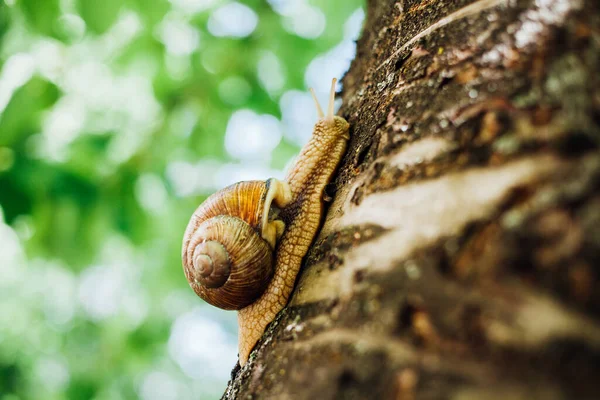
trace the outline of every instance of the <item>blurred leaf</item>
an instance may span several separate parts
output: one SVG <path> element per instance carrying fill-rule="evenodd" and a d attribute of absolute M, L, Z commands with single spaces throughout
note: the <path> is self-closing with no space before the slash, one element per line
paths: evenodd
<path fill-rule="evenodd" d="M 108 146 L 113 135 L 109 133 L 104 134 L 82 135 L 75 139 L 71 144 L 69 150 L 70 158 L 68 162 L 65 166 L 74 174 L 84 177 L 88 180 L 97 184 L 102 180 L 103 172 L 106 168 L 107 158 L 106 160 Z"/>
<path fill-rule="evenodd" d="M 9 17 L 9 13 L 11 12 L 9 8 L 4 2 L 0 2 L 0 40 L 2 40 L 2 38 L 8 29 L 10 21 Z"/>
<path fill-rule="evenodd" d="M 59 96 L 59 89 L 53 84 L 39 77 L 34 77 L 14 93 L 9 103 L 0 118 L 0 146 L 10 146 L 22 141 L 32 134 L 39 132 L 42 112 L 46 110 L 56 102 Z"/>
<path fill-rule="evenodd" d="M 19 369 L 17 365 L 13 364 L 4 364 L 0 359 L 0 393 L 10 393 L 15 391 L 22 385 L 23 373 Z"/>
<path fill-rule="evenodd" d="M 116 188 L 112 202 L 112 216 L 118 230 L 130 238 L 136 243 L 140 243 L 147 234 L 146 227 L 147 220 L 146 215 L 140 207 L 135 196 L 134 192 L 137 176 L 134 171 L 127 169 L 123 169 L 120 175 L 120 180 Z"/>
<path fill-rule="evenodd" d="M 67 394 L 68 398 L 74 400 L 86 400 L 94 398 L 94 397 L 98 390 L 98 381 L 92 378 L 94 377 L 90 377 L 86 379 L 84 378 L 79 378 L 73 379 L 68 389 Z"/>
<path fill-rule="evenodd" d="M 54 36 L 57 22 L 60 15 L 60 0 L 21 0 L 17 2 L 20 7 L 29 24 L 40 33 L 50 36 Z"/>
<path fill-rule="evenodd" d="M 17 216 L 22 215 L 30 214 L 32 210 L 32 206 L 30 193 L 24 191 L 13 178 L 13 175 L 6 173 L 4 174 L 0 174 L 0 195 L 0 204 L 3 210 L 6 222 L 11 223 L 14 221 Z"/>
<path fill-rule="evenodd" d="M 76 6 L 79 13 L 86 23 L 89 30 L 97 34 L 101 34 L 107 31 L 116 21 L 122 8 L 123 2 L 122 0 L 104 0 L 100 1 L 96 0 L 76 0 Z"/>
<path fill-rule="evenodd" d="M 129 2 L 134 9 L 140 14 L 143 20 L 145 20 L 148 25 L 151 26 L 160 22 L 168 11 L 169 11 L 170 5 L 168 0 L 129 0 Z"/>
<path fill-rule="evenodd" d="M 46 189 L 37 193 L 34 216 L 37 222 L 37 229 L 31 241 L 30 246 L 37 245 L 39 249 L 43 249 L 65 260 L 74 267 L 80 267 L 93 260 L 93 255 L 101 244 L 98 240 L 97 234 L 101 226 L 99 222 L 104 218 L 98 205 L 99 191 L 97 187 L 85 179 L 65 171 L 53 170 L 47 179 L 48 183 Z"/>

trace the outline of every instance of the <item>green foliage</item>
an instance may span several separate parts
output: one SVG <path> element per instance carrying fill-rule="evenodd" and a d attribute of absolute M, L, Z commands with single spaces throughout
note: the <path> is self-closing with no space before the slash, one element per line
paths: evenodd
<path fill-rule="evenodd" d="M 61 12 L 60 9 L 60 0 L 46 0 L 42 1 L 34 0 L 20 0 L 19 3 L 20 8 L 31 28 L 41 34 L 49 36 L 53 36 L 55 35 L 59 17 Z"/>
<path fill-rule="evenodd" d="M 307 71 L 309 64 L 332 49 L 351 48 L 352 21 L 360 23 L 362 0 L 314 1 L 249 0 L 239 3 L 222 0 L 42 0 L 5 0 L 0 3 L 0 399 L 183 399 L 215 398 L 221 394 L 236 355 L 236 315 L 210 308 L 194 295 L 182 274 L 180 256 L 182 234 L 193 210 L 208 194 L 235 179 L 258 179 L 281 174 L 301 143 L 292 124 L 314 119 L 313 109 L 293 114 L 285 103 L 316 81 Z M 245 109 L 242 135 L 228 142 L 225 134 L 234 114 Z M 344 72 L 319 66 L 317 83 L 327 87 L 332 75 Z M 232 7 L 224 21 L 217 18 L 222 7 Z M 348 68 L 337 52 L 330 59 Z M 231 24 L 237 11 L 243 18 Z"/>
<path fill-rule="evenodd" d="M 76 8 L 80 15 L 84 20 L 89 30 L 95 34 L 100 34 L 104 33 L 116 22 L 123 5 L 123 1 L 119 0 L 105 0 L 101 1 L 87 0 L 76 0 Z"/>
<path fill-rule="evenodd" d="M 59 95 L 57 87 L 51 83 L 39 77 L 34 77 L 23 86 L 15 91 L 11 100 L 8 104 L 4 112 L 0 121 L 0 131 L 2 134 L 0 141 L 0 146 L 17 146 L 25 141 L 28 137 L 36 132 L 40 130 L 40 120 L 43 112 L 53 105 L 56 101 Z"/>

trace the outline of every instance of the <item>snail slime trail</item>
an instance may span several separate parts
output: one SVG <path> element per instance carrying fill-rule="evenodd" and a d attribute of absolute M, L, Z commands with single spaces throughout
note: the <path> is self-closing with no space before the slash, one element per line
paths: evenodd
<path fill-rule="evenodd" d="M 332 80 L 327 115 L 323 111 L 311 89 L 319 118 L 314 128 L 312 137 L 302 150 L 283 182 L 273 178 L 263 181 L 239 182 L 215 193 L 197 208 L 191 218 L 184 235 L 182 253 L 184 271 L 190 285 L 199 296 L 212 305 L 229 310 L 238 310 L 239 335 L 239 361 L 241 366 L 245 365 L 251 351 L 264 332 L 266 327 L 287 304 L 302 262 L 320 226 L 323 212 L 323 192 L 345 152 L 349 135 L 349 125 L 345 119 L 334 115 L 334 103 L 336 79 Z"/>

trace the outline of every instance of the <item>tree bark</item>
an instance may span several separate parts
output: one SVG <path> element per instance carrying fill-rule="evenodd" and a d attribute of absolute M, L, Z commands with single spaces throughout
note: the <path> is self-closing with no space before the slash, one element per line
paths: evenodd
<path fill-rule="evenodd" d="M 358 44 L 356 58 L 344 80 L 342 114 L 352 126 L 349 149 L 327 194 L 332 198 L 322 230 L 305 261 L 290 303 L 271 325 L 244 368 L 234 370 L 224 399 L 593 399 L 600 393 L 600 98 L 600 6 L 597 0 L 462 0 L 456 1 L 370 0 L 364 32 Z"/>

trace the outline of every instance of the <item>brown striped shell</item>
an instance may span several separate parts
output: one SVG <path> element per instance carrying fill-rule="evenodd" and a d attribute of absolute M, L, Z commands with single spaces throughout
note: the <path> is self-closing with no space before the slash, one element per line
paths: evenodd
<path fill-rule="evenodd" d="M 237 183 L 218 191 L 201 204 L 194 213 L 185 232 L 182 253 L 183 266 L 186 277 L 196 294 L 212 305 L 228 310 L 244 308 L 256 300 L 265 290 L 273 274 L 273 250 L 260 234 L 262 217 L 269 181 L 247 181 Z"/>

